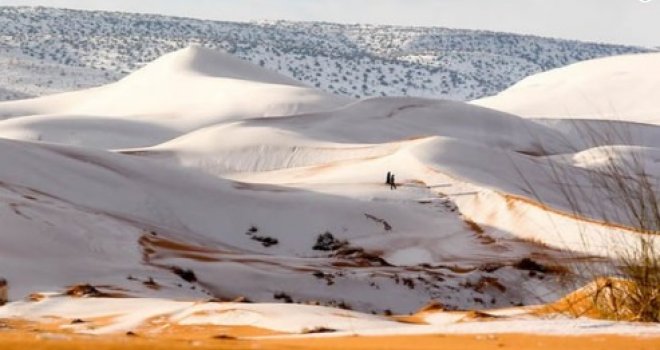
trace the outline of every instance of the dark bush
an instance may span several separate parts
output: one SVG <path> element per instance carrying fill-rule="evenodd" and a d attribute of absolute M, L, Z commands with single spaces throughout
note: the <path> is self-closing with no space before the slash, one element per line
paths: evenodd
<path fill-rule="evenodd" d="M 348 245 L 348 242 L 344 240 L 339 240 L 334 237 L 330 232 L 325 232 L 317 237 L 317 239 L 313 247 L 313 250 L 322 251 L 335 251 L 340 249 Z"/>

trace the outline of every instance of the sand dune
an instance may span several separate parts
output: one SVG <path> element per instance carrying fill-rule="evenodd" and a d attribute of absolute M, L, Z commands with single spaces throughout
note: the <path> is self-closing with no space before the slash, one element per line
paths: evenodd
<path fill-rule="evenodd" d="M 577 264 L 587 265 L 616 258 L 619 251 L 639 245 L 640 232 L 613 194 L 595 186 L 606 161 L 640 160 L 653 179 L 657 178 L 660 132 L 652 119 L 656 106 L 651 97 L 639 103 L 632 88 L 620 101 L 621 120 L 572 120 L 565 117 L 593 118 L 596 114 L 575 103 L 577 115 L 560 113 L 547 105 L 548 96 L 569 103 L 584 83 L 599 96 L 622 93 L 619 79 L 652 91 L 656 78 L 627 68 L 621 79 L 615 73 L 633 63 L 654 67 L 656 55 L 628 56 L 589 62 L 530 78 L 500 96 L 475 103 L 508 111 L 503 112 L 470 104 L 440 100 L 385 97 L 354 101 L 325 93 L 222 54 L 194 47 L 167 55 L 117 83 L 93 89 L 16 102 L 0 103 L 0 198 L 0 273 L 10 281 L 10 303 L 0 309 L 0 318 L 25 319 L 41 323 L 48 317 L 94 319 L 98 324 L 56 325 L 75 332 L 116 334 L 139 327 L 153 332 L 167 325 L 249 327 L 276 333 L 303 333 L 303 327 L 332 328 L 340 334 L 370 335 L 504 332 L 658 333 L 657 328 L 589 320 L 531 319 L 525 308 L 502 312 L 486 322 L 479 314 L 441 312 L 416 318 L 423 325 L 412 325 L 398 319 L 367 314 L 410 314 L 434 300 L 448 310 L 503 308 L 551 302 L 572 290 L 560 281 Z M 557 172 L 580 189 L 578 202 L 599 204 L 575 209 L 557 181 Z M 118 295 L 132 298 L 106 300 L 62 297 L 67 292 L 88 297 Z M 212 299 L 217 301 L 250 300 L 256 304 L 178 301 Z M 396 174 L 397 191 L 384 183 L 387 171 Z M 559 81 L 577 71 L 589 81 Z M 607 135 L 589 140 L 580 131 L 586 129 Z M 44 293 L 41 301 L 19 301 L 34 292 Z"/>

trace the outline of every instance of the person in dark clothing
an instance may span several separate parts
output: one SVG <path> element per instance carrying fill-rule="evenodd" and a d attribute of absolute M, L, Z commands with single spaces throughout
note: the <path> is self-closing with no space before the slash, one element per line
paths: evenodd
<path fill-rule="evenodd" d="M 393 173 L 390 177 L 390 182 L 391 190 L 396 190 L 397 187 L 395 181 L 395 176 Z"/>
<path fill-rule="evenodd" d="M 6 280 L 4 278 L 0 277 L 0 307 L 8 302 L 8 284 Z"/>
<path fill-rule="evenodd" d="M 386 179 L 386 184 L 391 184 L 391 176 L 392 176 L 391 172 L 388 171 Z"/>

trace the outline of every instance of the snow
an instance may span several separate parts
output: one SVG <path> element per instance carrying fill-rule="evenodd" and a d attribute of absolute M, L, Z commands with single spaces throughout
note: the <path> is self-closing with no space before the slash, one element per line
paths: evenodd
<path fill-rule="evenodd" d="M 160 325 L 203 326 L 247 326 L 287 333 L 287 335 L 268 336 L 264 338 L 299 337 L 337 337 L 353 335 L 373 336 L 382 335 L 463 334 L 478 334 L 521 333 L 567 335 L 575 336 L 580 335 L 606 334 L 660 336 L 660 325 L 644 325 L 618 322 L 558 317 L 546 318 L 531 316 L 522 310 L 516 310 L 517 314 L 511 314 L 511 310 L 493 311 L 498 318 L 486 320 L 470 320 L 465 312 L 434 312 L 421 317 L 428 324 L 415 324 L 401 323 L 385 317 L 310 305 L 220 303 L 183 302 L 158 299 L 77 299 L 52 297 L 38 302 L 13 302 L 0 309 L 0 318 L 17 317 L 37 321 L 46 319 L 55 315 L 67 319 L 91 320 L 113 316 L 109 324 L 88 329 L 85 325 L 66 327 L 80 333 L 95 334 L 109 334 L 131 331 L 156 318 L 161 319 Z M 320 328 L 336 330 L 331 333 L 296 335 Z"/>
<path fill-rule="evenodd" d="M 328 94 L 228 56 L 196 46 L 166 55 L 116 83 L 87 90 L 0 104 L 0 172 L 0 219 L 6 232 L 0 235 L 0 274 L 10 282 L 10 300 L 18 300 L 33 292 L 63 292 L 69 285 L 91 283 L 104 291 L 151 299 L 104 300 L 53 298 L 38 303 L 16 302 L 0 309 L 0 315 L 39 317 L 55 314 L 70 317 L 99 317 L 124 309 L 118 322 L 99 332 L 126 330 L 162 313 L 182 324 L 254 324 L 275 330 L 299 332 L 301 327 L 328 326 L 348 332 L 389 332 L 390 325 L 402 332 L 482 332 L 486 329 L 441 318 L 428 328 L 397 325 L 388 319 L 318 307 L 267 304 L 278 300 L 348 307 L 360 312 L 411 313 L 433 300 L 453 309 L 478 309 L 552 301 L 569 290 L 553 278 L 532 278 L 528 272 L 514 267 L 520 259 L 539 256 L 558 263 L 583 253 L 612 259 L 639 244 L 639 234 L 615 197 L 591 185 L 608 154 L 618 161 L 639 157 L 657 178 L 659 128 L 640 123 L 633 110 L 627 119 L 611 123 L 600 120 L 563 120 L 561 116 L 533 119 L 461 102 L 406 97 L 353 100 Z M 492 323 L 494 332 L 529 327 L 532 331 L 561 332 L 562 321 L 518 319 Z M 601 205 L 574 211 L 552 174 L 554 168 L 583 190 L 578 200 Z M 576 319 L 567 332 L 632 332 L 633 326 Z M 212 298 L 229 301 L 241 296 L 259 302 L 253 305 L 205 304 L 172 301 Z M 613 125 L 626 132 L 606 139 L 591 140 L 581 137 L 579 128 L 606 132 Z M 334 237 L 335 248 L 315 248 L 318 236 L 327 233 Z M 399 189 L 393 192 L 383 181 L 388 170 L 395 173 Z M 602 208 L 614 222 L 603 223 Z M 628 56 L 614 60 L 636 60 L 639 56 Z"/>
<path fill-rule="evenodd" d="M 0 122 L 0 136 L 4 137 L 72 144 L 100 148 L 121 148 L 151 145 L 166 141 L 177 135 L 219 122 L 271 116 L 279 116 L 332 109 L 347 103 L 347 99 L 333 96 L 311 88 L 304 87 L 299 83 L 221 53 L 194 46 L 165 56 L 118 82 L 106 86 L 34 99 L 0 104 L 0 118 L 7 119 Z"/>
<path fill-rule="evenodd" d="M 468 100 L 497 93 L 525 76 L 586 59 L 627 53 L 658 52 L 648 48 L 573 41 L 503 33 L 442 28 L 334 24 L 330 23 L 277 21 L 242 23 L 114 12 L 68 10 L 43 7 L 0 7 L 0 87 L 11 91 L 7 93 L 0 90 L 0 100 L 40 96 L 110 83 L 144 66 L 162 55 L 196 44 L 235 55 L 245 60 L 331 93 L 352 98 L 375 96 L 409 96 Z"/>
<path fill-rule="evenodd" d="M 535 75 L 524 79 L 510 88 L 494 96 L 481 99 L 472 103 L 531 118 L 605 119 L 653 124 L 660 124 L 660 108 L 657 103 L 660 98 L 660 81 L 656 78 L 660 72 L 660 53 L 631 55 L 611 57 L 582 62 Z"/>

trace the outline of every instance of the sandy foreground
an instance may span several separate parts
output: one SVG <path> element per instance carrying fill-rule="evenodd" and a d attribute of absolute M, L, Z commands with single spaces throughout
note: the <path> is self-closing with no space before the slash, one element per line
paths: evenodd
<path fill-rule="evenodd" d="M 660 337 L 633 337 L 610 335 L 584 336 L 544 336 L 521 334 L 442 335 L 404 336 L 352 337 L 280 340 L 227 339 L 213 339 L 209 333 L 207 339 L 159 338 L 136 336 L 101 336 L 67 335 L 35 331 L 2 331 L 0 335 L 0 342 L 3 350 L 26 349 L 40 350 L 77 349 L 88 349 L 93 348 L 98 350 L 123 349 L 186 349 L 190 348 L 203 349 L 440 349 L 500 349 L 504 348 L 517 349 L 570 349 L 577 350 L 610 349 L 651 350 L 660 348 Z"/>
<path fill-rule="evenodd" d="M 117 349 L 296 349 L 304 350 L 321 349 L 469 349 L 569 349 L 577 350 L 608 349 L 652 350 L 660 348 L 660 335 L 641 332 L 637 334 L 586 334 L 578 335 L 560 334 L 508 333 L 504 332 L 494 333 L 450 334 L 440 331 L 436 333 L 407 335 L 348 335 L 318 334 L 304 335 L 278 331 L 254 326 L 202 325 L 180 325 L 169 323 L 165 326 L 156 327 L 154 322 L 147 322 L 130 331 L 105 334 L 80 334 L 71 326 L 76 321 L 55 317 L 49 317 L 31 321 L 12 319 L 0 319 L 0 350 L 29 349 L 33 350 L 86 349 L 106 350 Z M 113 323 L 112 316 L 82 322 L 99 326 Z M 400 318 L 400 321 L 414 325 L 423 318 L 423 313 L 414 317 Z"/>

